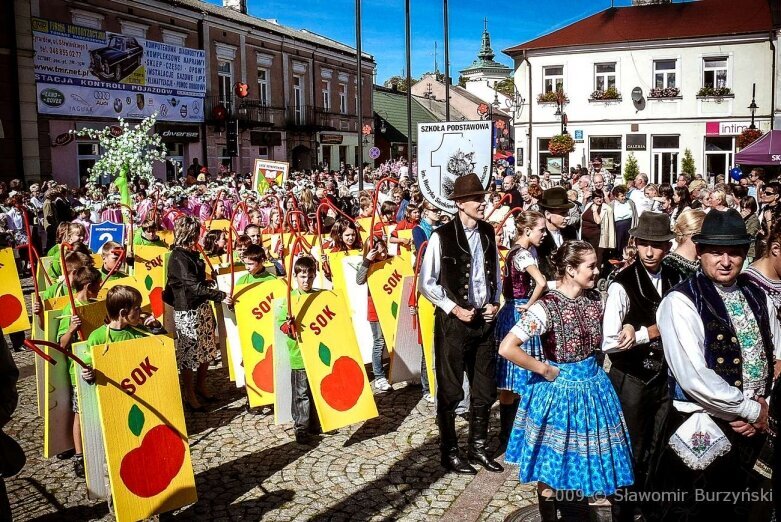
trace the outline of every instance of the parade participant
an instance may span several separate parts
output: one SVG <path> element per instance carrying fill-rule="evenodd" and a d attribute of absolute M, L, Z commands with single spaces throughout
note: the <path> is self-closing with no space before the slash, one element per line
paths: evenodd
<path fill-rule="evenodd" d="M 522 483 L 536 481 L 540 513 L 544 521 L 557 520 L 554 491 L 573 491 L 573 499 L 613 495 L 618 489 L 633 484 L 633 476 L 629 438 L 618 398 L 595 355 L 602 343 L 602 307 L 599 294 L 593 289 L 599 275 L 595 251 L 587 242 L 567 241 L 552 257 L 557 289 L 546 294 L 524 314 L 500 344 L 499 354 L 522 368 L 534 372 L 523 395 L 505 456 L 506 461 L 520 464 L 519 478 Z M 523 344 L 540 334 L 546 362 L 539 361 L 522 349 Z M 558 503 L 565 520 L 581 520 L 589 518 L 570 503 Z"/>
<path fill-rule="evenodd" d="M 55 256 L 59 254 L 60 243 L 64 241 L 69 229 L 70 222 L 61 222 L 56 228 L 55 236 L 57 240 L 49 248 L 46 254 L 47 257 L 51 257 Z"/>
<path fill-rule="evenodd" d="M 663 265 L 667 266 L 678 272 L 680 281 L 683 281 L 696 273 L 700 266 L 696 251 L 696 246 L 691 239 L 694 235 L 699 233 L 705 216 L 705 212 L 699 209 L 688 209 L 679 215 L 673 228 L 673 232 L 675 235 L 676 248 L 666 256 L 663 261 Z"/>
<path fill-rule="evenodd" d="M 419 251 L 423 243 L 429 239 L 435 227 L 438 226 L 441 210 L 428 201 L 424 201 L 421 208 L 422 216 L 418 223 L 412 230 L 412 237 L 416 253 Z"/>
<path fill-rule="evenodd" d="M 167 248 L 167 244 L 159 238 L 158 234 L 159 228 L 158 222 L 150 216 L 135 230 L 133 241 L 133 244 L 139 246 L 158 246 Z"/>
<path fill-rule="evenodd" d="M 108 323 L 96 328 L 88 337 L 86 346 L 90 347 L 145 337 L 150 333 L 143 331 L 138 326 L 159 326 L 153 315 L 144 315 L 141 310 L 142 296 L 138 290 L 132 287 L 123 285 L 118 285 L 110 288 L 106 296 L 106 308 Z M 81 357 L 82 361 L 90 367 L 81 369 L 81 376 L 89 384 L 95 384 L 95 373 L 92 367 L 92 357 L 89 349 Z M 75 366 L 71 366 L 72 378 L 75 383 Z"/>
<path fill-rule="evenodd" d="M 346 252 L 363 248 L 361 237 L 356 224 L 346 219 L 338 219 L 330 231 L 331 241 L 330 248 L 332 252 Z"/>
<path fill-rule="evenodd" d="M 206 280 L 205 263 L 201 257 L 197 247 L 200 231 L 200 223 L 195 217 L 185 216 L 176 220 L 174 231 L 174 243 L 167 266 L 167 280 L 164 296 L 165 302 L 174 307 L 174 319 L 176 330 L 175 342 L 177 359 L 184 383 L 184 402 L 191 410 L 199 412 L 204 411 L 197 395 L 207 401 L 215 399 L 206 389 L 207 365 L 217 357 L 216 323 L 209 301 L 232 303 L 225 293 L 212 287 L 214 283 Z"/>
<path fill-rule="evenodd" d="M 300 345 L 291 332 L 286 339 L 291 371 L 291 386 L 292 392 L 291 413 L 294 423 L 295 439 L 298 444 L 307 444 L 310 440 L 310 435 L 318 432 L 319 428 L 315 406 L 305 368 Z M 298 296 L 314 292 L 313 285 L 317 270 L 316 263 L 313 258 L 306 256 L 301 256 L 294 262 L 293 271 L 298 288 L 291 292 L 291 296 Z M 278 313 L 279 320 L 276 327 L 281 327 L 284 322 L 284 313 Z"/>
<path fill-rule="evenodd" d="M 94 260 L 92 256 L 83 252 L 77 251 L 66 254 L 65 261 L 66 269 L 69 275 L 82 266 L 94 266 Z M 65 285 L 64 278 L 51 285 L 44 290 L 40 292 L 40 298 L 44 300 L 67 295 L 67 289 Z M 36 315 L 40 313 L 40 302 L 36 299 L 32 299 L 33 311 Z"/>
<path fill-rule="evenodd" d="M 420 219 L 420 209 L 415 203 L 410 203 L 405 206 L 403 219 L 398 221 L 396 231 L 403 230 L 410 230 L 417 226 Z"/>
<path fill-rule="evenodd" d="M 225 232 L 221 230 L 211 230 L 203 237 L 203 250 L 207 256 L 220 258 L 226 254 L 227 237 Z"/>
<path fill-rule="evenodd" d="M 103 262 L 100 270 L 103 279 L 114 280 L 127 277 L 127 274 L 121 271 L 118 265 L 122 262 L 123 252 L 122 246 L 120 244 L 113 241 L 108 241 L 101 247 L 100 254 Z"/>
<path fill-rule="evenodd" d="M 669 293 L 661 302 L 657 315 L 665 356 L 670 368 L 673 403 L 664 440 L 669 440 L 658 465 L 655 489 L 662 491 L 676 491 L 682 494 L 664 498 L 660 507 L 662 520 L 768 520 L 770 504 L 761 500 L 769 493 L 766 464 L 757 460 L 768 430 L 768 406 L 766 400 L 771 391 L 774 340 L 779 339 L 779 325 L 777 316 L 768 313 L 767 298 L 748 278 L 739 276 L 750 240 L 740 214 L 733 209 L 724 212 L 712 211 L 705 218 L 700 233 L 693 237 L 701 263 L 701 270 Z"/>
<path fill-rule="evenodd" d="M 75 270 L 71 283 L 74 293 L 74 301 L 77 306 L 86 305 L 97 296 L 100 287 L 101 279 L 100 272 L 92 267 L 83 267 Z M 76 390 L 75 372 L 73 370 L 73 363 L 68 357 L 67 362 L 69 370 L 72 390 L 72 410 L 74 414 L 72 431 L 75 453 L 72 458 L 75 475 L 80 478 L 84 478 L 84 467 L 80 420 Z M 71 308 L 68 302 L 63 308 L 60 317 L 57 332 L 57 342 L 61 347 L 70 351 L 72 343 L 80 341 L 77 333 L 82 324 L 79 316 Z"/>
<path fill-rule="evenodd" d="M 464 371 L 469 379 L 471 391 L 471 414 L 469 422 L 469 442 L 468 457 L 470 462 L 478 463 L 490 471 L 497 472 L 504 469 L 487 455 L 486 450 L 490 407 L 496 399 L 495 364 L 493 331 L 501 290 L 498 253 L 493 228 L 483 221 L 486 205 L 484 197 L 487 192 L 475 173 L 457 177 L 451 197 L 458 209 L 457 217 L 433 232 L 424 255 L 419 278 L 419 292 L 436 306 L 434 343 L 437 384 L 437 419 L 440 435 L 441 463 L 448 470 L 464 474 L 475 474 L 476 470 L 460 456 L 455 428 L 455 409 L 464 394 L 462 387 Z"/>
<path fill-rule="evenodd" d="M 528 308 L 536 302 L 546 289 L 547 281 L 538 268 L 536 247 L 540 245 L 547 232 L 544 216 L 538 212 L 523 212 L 516 221 L 516 243 L 506 256 L 502 287 L 505 303 L 497 316 L 496 336 L 497 346 Z M 501 455 L 506 448 L 518 406 L 519 396 L 523 391 L 528 378 L 527 372 L 502 357 L 497 357 L 497 386 L 499 390 L 500 420 L 499 447 L 495 455 Z M 522 346 L 525 352 L 542 360 L 542 347 L 538 336 L 534 336 Z"/>
<path fill-rule="evenodd" d="M 631 441 L 635 484 L 634 490 L 645 491 L 649 465 L 660 445 L 665 421 L 670 404 L 667 380 L 667 368 L 656 320 L 656 310 L 663 296 L 682 279 L 677 271 L 663 265 L 662 261 L 671 248 L 671 241 L 674 236 L 670 229 L 670 219 L 665 213 L 645 212 L 639 217 L 638 226 L 629 231 L 638 251 L 634 262 L 618 274 L 609 286 L 604 315 L 602 351 L 609 354 L 611 364 L 609 376 L 620 400 Z M 627 500 L 630 496 L 625 494 L 623 500 L 613 505 L 614 520 L 631 520 L 640 506 Z"/>
<path fill-rule="evenodd" d="M 245 234 L 240 234 L 236 239 L 233 248 L 234 262 L 243 263 L 244 261 L 243 256 L 249 246 L 254 244 L 249 236 Z M 265 249 L 261 246 L 262 249 L 265 256 Z"/>
<path fill-rule="evenodd" d="M 554 269 L 550 263 L 550 255 L 560 247 L 566 239 L 563 232 L 567 225 L 568 212 L 576 205 L 568 200 L 566 190 L 562 187 L 554 187 L 544 191 L 538 204 L 546 220 L 547 233 L 537 251 L 540 270 L 549 282 L 553 279 Z"/>
<path fill-rule="evenodd" d="M 266 270 L 265 263 L 267 260 L 264 248 L 258 245 L 250 244 L 244 251 L 242 258 L 248 273 L 243 275 L 236 281 L 235 285 L 241 285 L 272 280 L 276 277 Z"/>
<path fill-rule="evenodd" d="M 386 345 L 372 297 L 368 292 L 367 305 L 367 319 L 370 325 L 373 339 L 372 362 L 375 389 L 380 392 L 386 392 L 392 390 L 385 373 L 382 362 Z M 384 261 L 388 256 L 387 245 L 382 239 L 374 239 L 371 243 L 367 242 L 364 246 L 363 260 L 356 273 L 356 284 L 361 285 L 366 284 L 371 263 Z"/>
<path fill-rule="evenodd" d="M 63 241 L 71 245 L 73 251 L 81 245 L 83 245 L 87 235 L 86 230 L 83 225 L 76 223 L 68 223 L 68 227 L 63 236 Z M 60 244 L 57 244 L 51 255 L 53 259 L 49 269 L 49 274 L 52 279 L 58 279 L 62 274 L 60 255 Z M 61 243 L 62 241 L 57 242 Z"/>

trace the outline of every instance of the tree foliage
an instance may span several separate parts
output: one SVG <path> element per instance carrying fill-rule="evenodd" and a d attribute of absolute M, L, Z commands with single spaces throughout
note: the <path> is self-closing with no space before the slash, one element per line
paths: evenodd
<path fill-rule="evenodd" d="M 515 92 L 515 88 L 514 81 L 512 77 L 508 77 L 495 85 L 495 90 L 511 99 L 514 97 Z"/>
<path fill-rule="evenodd" d="M 684 154 L 681 165 L 681 169 L 682 173 L 686 174 L 692 179 L 694 178 L 696 170 L 695 161 L 689 148 L 685 148 Z"/>
<path fill-rule="evenodd" d="M 639 168 L 637 160 L 634 153 L 630 152 L 627 157 L 625 162 L 623 174 L 624 180 L 627 184 L 634 180 L 639 173 Z"/>

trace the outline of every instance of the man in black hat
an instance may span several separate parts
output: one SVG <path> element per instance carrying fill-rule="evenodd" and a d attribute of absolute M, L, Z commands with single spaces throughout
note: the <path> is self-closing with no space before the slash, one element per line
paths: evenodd
<path fill-rule="evenodd" d="M 664 440 L 671 442 L 664 448 L 657 470 L 655 489 L 681 493 L 662 500 L 662 516 L 693 520 L 768 520 L 770 507 L 769 473 L 772 469 L 762 455 L 769 427 L 768 405 L 765 399 L 771 391 L 774 342 L 781 340 L 777 316 L 768 313 L 767 296 L 747 278 L 739 275 L 751 240 L 739 213 L 732 209 L 725 211 L 710 211 L 706 217 L 700 233 L 693 236 L 702 270 L 672 290 L 661 302 L 657 316 L 666 359 L 670 368 L 673 403 Z"/>
<path fill-rule="evenodd" d="M 480 464 L 489 471 L 498 472 L 504 469 L 486 454 L 488 424 L 491 405 L 496 401 L 494 323 L 499 307 L 501 288 L 498 252 L 493 228 L 483 220 L 486 206 L 485 191 L 476 173 L 456 178 L 451 198 L 459 210 L 455 218 L 432 233 L 425 252 L 419 276 L 419 291 L 436 306 L 434 338 L 437 386 L 437 421 L 440 433 L 441 463 L 448 470 L 464 474 L 476 474 L 476 470 L 469 463 Z M 462 385 L 465 370 L 470 384 L 471 398 L 469 432 L 468 463 L 460 456 L 455 428 L 455 409 L 464 396 Z"/>
<path fill-rule="evenodd" d="M 609 376 L 620 400 L 632 444 L 633 463 L 635 478 L 634 484 L 619 501 L 613 504 L 614 520 L 634 520 L 634 512 L 640 508 L 631 498 L 635 491 L 645 491 L 648 468 L 654 453 L 660 446 L 660 440 L 670 404 L 667 380 L 667 371 L 659 331 L 656 324 L 656 311 L 663 296 L 681 280 L 676 271 L 662 264 L 665 255 L 669 252 L 674 235 L 671 231 L 669 218 L 666 214 L 648 212 L 641 215 L 637 226 L 630 230 L 630 236 L 634 237 L 637 250 L 636 260 L 619 273 L 609 287 L 603 322 L 603 352 L 609 354 L 611 365 Z"/>
<path fill-rule="evenodd" d="M 551 265 L 550 256 L 555 251 L 568 239 L 577 239 L 570 232 L 567 222 L 569 211 L 575 204 L 568 199 L 566 190 L 562 187 L 556 186 L 543 192 L 538 204 L 546 219 L 546 227 L 548 232 L 544 238 L 542 244 L 537 248 L 539 268 L 548 281 L 554 280 L 554 269 Z"/>

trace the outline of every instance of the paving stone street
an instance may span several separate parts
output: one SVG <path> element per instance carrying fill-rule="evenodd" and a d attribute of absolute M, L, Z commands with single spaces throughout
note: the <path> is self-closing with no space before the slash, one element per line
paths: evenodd
<path fill-rule="evenodd" d="M 536 501 L 534 484 L 519 485 L 514 466 L 499 475 L 482 471 L 475 477 L 443 473 L 439 461 L 433 405 L 422 400 L 420 386 L 399 387 L 390 393 L 375 395 L 380 417 L 322 436 L 319 441 L 306 446 L 295 443 L 291 426 L 274 426 L 273 415 L 256 415 L 245 411 L 246 395 L 227 380 L 227 371 L 218 365 L 210 370 L 210 382 L 222 400 L 209 405 L 207 413 L 185 413 L 199 500 L 196 504 L 160 517 L 165 520 L 420 520 L 444 519 L 501 521 L 515 511 Z M 89 501 L 82 481 L 74 477 L 71 461 L 42 459 L 43 420 L 36 416 L 34 355 L 28 352 L 14 354 L 20 373 L 19 406 L 6 432 L 21 443 L 27 456 L 27 464 L 19 475 L 6 481 L 15 520 L 113 520 L 106 502 Z M 467 422 L 460 418 L 457 425 L 465 447 Z M 498 412 L 494 411 L 492 433 L 498 429 Z"/>

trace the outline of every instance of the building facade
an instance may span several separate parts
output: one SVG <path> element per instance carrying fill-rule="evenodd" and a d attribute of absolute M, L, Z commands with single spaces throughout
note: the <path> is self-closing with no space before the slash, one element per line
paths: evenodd
<path fill-rule="evenodd" d="M 77 187 L 101 152 L 96 140 L 73 137 L 71 132 L 87 128 L 103 129 L 122 116 L 133 122 L 156 111 L 159 119 L 155 129 L 163 138 L 170 157 L 186 168 L 196 159 L 214 174 L 220 164 L 241 172 L 251 172 L 256 158 L 290 161 L 292 169 L 306 169 L 324 163 L 336 169 L 341 161 L 355 165 L 361 129 L 357 111 L 357 55 L 353 48 L 304 30 L 296 30 L 246 14 L 246 2 L 228 0 L 225 7 L 197 0 L 139 0 L 131 3 L 114 0 L 15 0 L 14 13 L 17 26 L 28 31 L 17 31 L 18 80 L 22 122 L 21 139 L 35 142 L 31 156 L 23 158 L 27 180 L 50 177 Z M 371 124 L 372 79 L 375 66 L 372 56 L 363 54 L 363 123 Z M 156 165 L 154 174 L 161 179 L 177 175 L 171 165 Z M 237 132 L 237 150 L 229 150 L 228 135 L 231 130 Z"/>
<path fill-rule="evenodd" d="M 766 132 L 772 128 L 776 87 L 775 34 L 767 0 L 747 0 L 738 4 L 727 0 L 702 0 L 694 2 L 612 8 L 505 51 L 515 62 L 515 84 L 525 101 L 515 120 L 517 158 L 523 158 L 527 173 L 549 170 L 554 175 L 579 164 L 585 166 L 598 155 L 610 171 L 620 175 L 630 154 L 636 158 L 641 172 L 647 173 L 653 183 L 674 183 L 686 149 L 693 155 L 697 172 L 709 176 L 727 173 L 734 163 L 738 135 L 751 125 L 752 115 L 748 108 L 754 99 L 757 108 L 754 116 L 755 126 Z M 549 140 L 565 128 L 575 141 L 575 151 L 561 158 L 548 152 Z"/>

